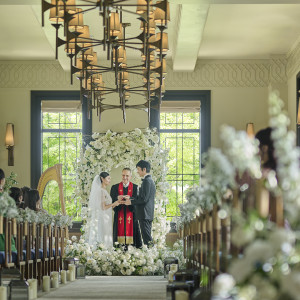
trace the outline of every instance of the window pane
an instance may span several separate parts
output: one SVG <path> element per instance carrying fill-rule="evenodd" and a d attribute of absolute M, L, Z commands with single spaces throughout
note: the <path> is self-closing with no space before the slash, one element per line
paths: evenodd
<path fill-rule="evenodd" d="M 196 113 L 161 113 L 160 116 L 160 129 L 199 129 L 199 121 L 200 113 L 198 112 Z"/>
<path fill-rule="evenodd" d="M 43 129 L 81 129 L 82 127 L 82 113 L 44 113 L 42 114 L 43 118 Z"/>

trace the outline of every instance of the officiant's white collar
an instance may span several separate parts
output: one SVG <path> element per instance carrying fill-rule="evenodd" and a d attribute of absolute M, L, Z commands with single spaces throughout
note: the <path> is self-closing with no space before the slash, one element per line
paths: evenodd
<path fill-rule="evenodd" d="M 126 188 L 129 186 L 129 182 L 126 184 L 123 183 L 123 187 Z"/>

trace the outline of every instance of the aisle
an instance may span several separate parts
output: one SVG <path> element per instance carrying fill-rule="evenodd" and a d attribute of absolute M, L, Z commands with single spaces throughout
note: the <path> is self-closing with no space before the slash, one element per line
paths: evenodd
<path fill-rule="evenodd" d="M 127 276 L 129 277 L 121 276 L 94 276 L 92 277 L 88 277 L 83 280 L 76 280 L 75 282 L 69 283 L 64 286 L 61 285 L 59 289 L 53 289 L 48 293 L 39 293 L 38 298 L 42 300 L 51 299 L 61 300 L 66 299 L 82 300 L 87 299 L 87 300 L 91 299 L 124 300 L 140 300 L 144 299 L 151 300 L 166 300 L 166 288 L 167 280 L 160 276 Z"/>

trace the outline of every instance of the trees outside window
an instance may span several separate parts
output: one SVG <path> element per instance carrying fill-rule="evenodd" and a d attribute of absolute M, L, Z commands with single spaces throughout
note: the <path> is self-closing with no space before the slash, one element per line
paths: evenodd
<path fill-rule="evenodd" d="M 160 141 L 165 148 L 169 148 L 168 175 L 168 180 L 171 186 L 171 189 L 168 195 L 169 203 L 166 207 L 167 216 L 171 219 L 172 217 L 180 215 L 178 205 L 183 203 L 185 200 L 185 195 L 188 189 L 199 183 L 200 175 L 200 151 L 201 147 L 200 142 L 200 112 L 160 112 Z"/>
<path fill-rule="evenodd" d="M 79 220 L 80 207 L 73 195 L 75 183 L 75 177 L 76 163 L 79 158 L 82 145 L 82 112 L 42 112 L 42 171 L 57 164 L 63 164 L 62 173 L 64 192 L 64 197 L 67 214 L 73 216 L 75 220 Z M 50 214 L 55 214 L 61 210 L 59 198 L 59 192 L 57 183 L 52 181 L 47 184 L 42 201 L 43 208 L 47 210 Z"/>

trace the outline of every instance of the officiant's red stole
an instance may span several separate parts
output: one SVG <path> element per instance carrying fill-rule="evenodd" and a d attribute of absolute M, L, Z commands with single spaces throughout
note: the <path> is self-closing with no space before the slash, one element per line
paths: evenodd
<path fill-rule="evenodd" d="M 133 244 L 133 214 L 134 213 L 129 210 L 128 206 L 122 205 L 123 206 L 118 212 L 118 242 L 121 244 Z M 133 190 L 133 184 L 134 183 L 130 182 L 128 188 L 128 190 L 127 195 L 131 196 L 132 198 Z M 119 195 L 123 195 L 123 185 L 122 181 L 119 185 L 118 192 Z M 125 217 L 126 218 L 126 222 L 124 222 Z"/>

